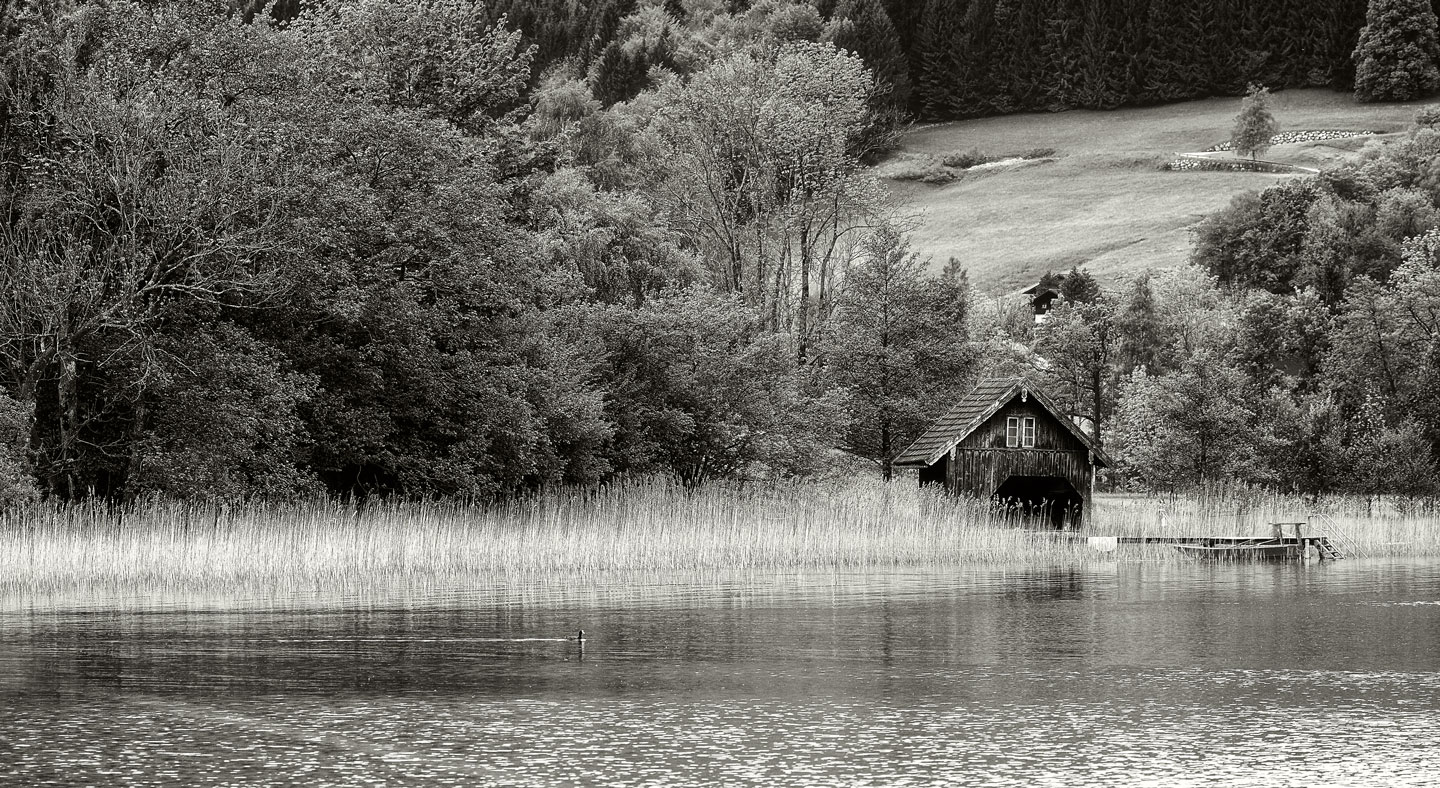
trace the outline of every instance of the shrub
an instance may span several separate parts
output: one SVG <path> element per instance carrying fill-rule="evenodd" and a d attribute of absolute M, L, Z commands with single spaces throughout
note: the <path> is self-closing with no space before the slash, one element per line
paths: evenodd
<path fill-rule="evenodd" d="M 26 437 L 29 427 L 30 409 L 0 390 L 0 510 L 38 501 L 39 494 L 26 457 Z"/>
<path fill-rule="evenodd" d="M 963 170 L 992 161 L 995 158 L 984 155 L 977 147 L 965 152 L 949 154 L 942 159 L 945 166 Z"/>
<path fill-rule="evenodd" d="M 1440 105 L 1432 104 L 1421 108 L 1416 111 L 1413 117 L 1413 122 L 1417 127 L 1426 128 L 1437 128 L 1440 124 Z"/>
<path fill-rule="evenodd" d="M 930 184 L 942 184 L 952 182 L 959 177 L 959 172 L 943 163 L 933 156 L 926 156 L 893 171 L 890 176 L 892 179 L 914 181 Z"/>

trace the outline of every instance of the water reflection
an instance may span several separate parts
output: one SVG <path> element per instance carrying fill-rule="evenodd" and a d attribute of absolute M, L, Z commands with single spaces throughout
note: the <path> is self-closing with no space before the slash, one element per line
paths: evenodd
<path fill-rule="evenodd" d="M 4 600 L 0 605 L 0 785 L 734 785 L 1273 785 L 1277 784 L 1424 785 L 1440 765 L 1440 568 L 1433 564 L 1350 561 L 1320 565 L 1099 564 L 1083 568 L 631 577 L 356 593 L 342 597 L 300 594 L 228 605 L 221 599 Z M 584 627 L 585 648 L 566 637 Z"/>

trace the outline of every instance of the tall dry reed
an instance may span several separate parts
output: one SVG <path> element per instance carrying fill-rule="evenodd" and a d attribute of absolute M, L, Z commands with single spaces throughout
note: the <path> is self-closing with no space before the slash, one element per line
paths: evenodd
<path fill-rule="evenodd" d="M 497 579 L 519 575 L 630 570 L 641 571 L 875 567 L 930 564 L 1072 564 L 1097 558 L 1084 544 L 1055 538 L 1051 532 L 1026 528 L 983 502 L 951 499 L 903 483 L 715 485 L 693 490 L 658 481 L 536 495 L 491 505 L 394 502 L 357 506 L 333 501 L 238 505 L 149 502 L 116 508 L 93 504 L 14 511 L 0 519 L 0 590 L 33 590 L 72 587 L 229 589 L 289 584 L 347 585 L 465 577 Z M 1271 519 L 1299 517 L 1290 500 L 1251 501 L 1238 513 L 1212 501 L 1101 496 L 1086 532 L 1105 535 L 1254 533 Z M 1440 519 L 1432 512 L 1390 511 L 1365 517 L 1333 506 L 1326 515 L 1334 529 L 1347 531 L 1367 553 L 1440 555 Z"/>
<path fill-rule="evenodd" d="M 271 580 L 339 581 L 422 576 L 485 576 L 555 572 L 877 566 L 938 562 L 1071 561 L 1079 551 L 1040 532 L 1013 527 L 986 506 L 928 495 L 898 484 L 711 486 L 694 491 L 660 481 L 531 496 L 488 506 L 394 501 L 358 507 L 328 500 L 296 505 L 255 504 L 230 506 L 156 502 L 117 508 L 85 505 L 14 512 L 0 523 L 0 586 L 38 587 L 80 584 L 212 587 Z"/>

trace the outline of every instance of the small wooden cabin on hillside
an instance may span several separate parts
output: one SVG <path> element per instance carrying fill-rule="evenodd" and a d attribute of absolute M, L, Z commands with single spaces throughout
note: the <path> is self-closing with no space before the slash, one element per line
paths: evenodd
<path fill-rule="evenodd" d="M 1034 313 L 1036 324 L 1043 323 L 1055 300 L 1059 299 L 1060 293 L 1059 286 L 1047 284 L 1043 281 L 1019 291 L 1017 294 L 1027 299 Z"/>
<path fill-rule="evenodd" d="M 1019 507 L 1028 514 L 1047 516 L 1052 526 L 1079 525 L 1090 504 L 1096 468 L 1110 466 L 1110 460 L 1093 441 L 1040 392 L 1020 378 L 983 379 L 951 411 L 938 420 L 895 460 L 894 466 L 917 468 L 921 484 L 943 484 L 948 492 L 987 498 Z"/>

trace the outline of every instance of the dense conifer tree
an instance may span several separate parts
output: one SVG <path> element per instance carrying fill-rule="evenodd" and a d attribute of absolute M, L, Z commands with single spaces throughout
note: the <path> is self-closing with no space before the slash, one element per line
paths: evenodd
<path fill-rule="evenodd" d="M 964 18 L 964 24 L 958 47 L 956 69 L 953 77 L 951 102 L 960 115 L 974 115 L 989 114 L 997 111 L 997 89 L 1005 84 L 993 71 L 992 64 L 996 54 L 997 32 L 995 21 L 996 0 L 970 0 Z"/>
<path fill-rule="evenodd" d="M 1146 273 L 1135 280 L 1114 319 L 1117 337 L 1117 352 L 1118 372 L 1127 375 L 1141 368 L 1153 374 L 1165 371 L 1163 360 L 1166 353 L 1162 322 L 1157 311 L 1150 273 Z"/>
<path fill-rule="evenodd" d="M 621 41 L 611 41 L 601 52 L 591 67 L 589 83 L 594 96 L 604 107 L 632 98 L 645 87 L 649 64 L 647 53 L 642 49 L 625 47 Z"/>
<path fill-rule="evenodd" d="M 893 459 L 920 433 L 933 413 L 950 405 L 974 367 L 973 349 L 968 340 L 967 321 L 968 306 L 964 279 L 946 274 L 934 279 L 925 274 L 925 263 L 908 249 L 903 235 L 884 226 L 864 241 L 864 254 L 844 279 L 831 329 L 822 346 L 825 378 L 840 392 L 846 445 L 850 451 L 876 461 L 884 479 L 891 479 Z"/>
<path fill-rule="evenodd" d="M 958 65 L 960 39 L 963 31 L 964 0 L 926 0 L 917 42 L 918 68 L 915 77 L 917 92 L 917 103 L 923 115 L 929 117 L 954 117 L 958 114 L 952 98 L 953 84 Z"/>
<path fill-rule="evenodd" d="M 992 79 L 999 88 L 994 100 L 994 109 L 999 112 L 1022 111 L 1038 107 L 1041 102 L 1041 87 L 1045 81 L 1045 75 L 1038 73 L 1041 63 L 1038 57 L 1043 34 L 1039 4 L 1028 0 L 998 0 L 995 9 L 996 48 L 992 66 Z"/>
<path fill-rule="evenodd" d="M 1080 106 L 1107 109 L 1112 109 L 1121 105 L 1127 97 L 1126 72 L 1130 59 L 1126 55 L 1127 19 L 1122 9 L 1117 8 L 1116 4 L 1083 3 L 1081 9 L 1081 22 L 1078 40 L 1081 69 L 1077 98 Z"/>
<path fill-rule="evenodd" d="M 500 23 L 503 18 L 505 27 L 523 32 L 527 43 L 536 46 L 535 65 L 537 73 L 555 61 L 574 55 L 577 48 L 583 44 L 582 35 L 586 28 L 590 7 L 596 3 L 573 0 L 491 0 L 485 5 L 492 23 Z"/>
<path fill-rule="evenodd" d="M 919 0 L 884 0 L 884 6 L 896 30 L 906 54 L 913 82 L 918 71 L 919 59 L 919 44 L 921 25 L 927 5 Z"/>
<path fill-rule="evenodd" d="M 1147 44 L 1139 61 L 1141 75 L 1137 90 L 1137 99 L 1142 102 L 1162 102 L 1189 99 L 1206 93 L 1208 88 L 1204 66 L 1197 57 L 1206 35 L 1197 7 L 1193 3 L 1179 2 L 1153 2 L 1149 4 L 1146 22 Z"/>
<path fill-rule="evenodd" d="M 1320 16 L 1321 24 L 1325 36 L 1327 48 L 1324 58 L 1324 63 L 1329 75 L 1328 86 L 1334 89 L 1350 89 L 1354 84 L 1355 66 L 1352 56 L 1358 37 L 1358 32 L 1364 25 L 1367 3 L 1363 0 L 1341 0 L 1332 6 L 1333 16 Z"/>
<path fill-rule="evenodd" d="M 1207 93 L 1233 94 L 1243 91 L 1258 64 L 1254 46 L 1253 30 L 1244 18 L 1244 0 L 1214 0 L 1201 4 L 1202 23 L 1206 32 L 1204 48 L 1199 55 L 1207 74 Z"/>
<path fill-rule="evenodd" d="M 603 0 L 592 10 L 579 51 L 579 57 L 582 64 L 588 65 L 601 57 L 607 46 L 614 40 L 623 19 L 635 11 L 636 0 Z"/>
<path fill-rule="evenodd" d="M 874 74 L 878 82 L 890 89 L 889 99 L 895 104 L 904 105 L 910 101 L 911 85 L 909 64 L 898 33 L 880 0 L 841 0 L 834 9 L 832 28 L 836 31 L 831 40 L 837 46 L 859 55 Z"/>
<path fill-rule="evenodd" d="M 1324 85 L 1349 88 L 1355 70 L 1350 57 L 1364 19 L 1366 0 L 1338 0 L 1318 5 L 1302 0 L 1103 0 L 812 0 L 810 4 L 829 25 L 830 40 L 862 55 L 881 82 L 893 85 L 892 101 L 907 103 L 920 116 L 959 117 L 1042 109 L 1104 107 L 1241 93 L 1250 81 L 1281 87 Z M 536 46 L 535 73 L 568 56 L 586 70 L 599 60 L 620 32 L 621 21 L 641 8 L 635 0 L 492 0 L 487 5 L 492 22 L 504 16 Z M 666 0 L 659 7 L 691 35 L 713 35 L 711 16 L 689 14 L 684 0 Z M 749 3 L 726 3 L 721 8 L 742 17 L 749 12 Z M 789 8 L 786 2 L 762 4 L 757 9 Z M 297 0 L 276 0 L 272 11 Z"/>
<path fill-rule="evenodd" d="M 1353 57 L 1356 65 L 1355 88 L 1357 98 L 1362 101 L 1406 100 L 1433 92 L 1440 84 L 1440 71 L 1435 64 L 1440 51 L 1436 36 L 1437 17 L 1426 0 L 1371 0 Z"/>
<path fill-rule="evenodd" d="M 1077 45 L 1082 25 L 1078 5 L 1074 0 L 1044 0 L 1042 15 L 1044 19 L 1044 34 L 1040 54 L 1043 70 L 1050 78 L 1044 88 L 1045 109 L 1056 110 L 1077 106 L 1081 71 Z"/>

